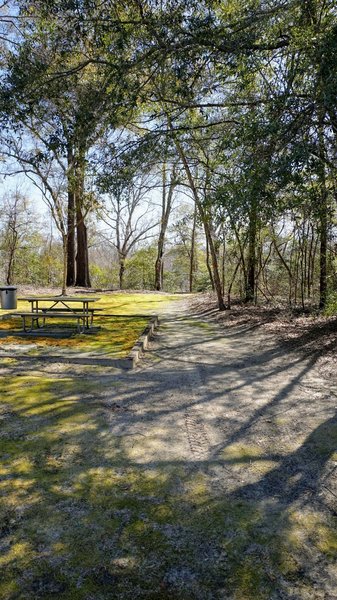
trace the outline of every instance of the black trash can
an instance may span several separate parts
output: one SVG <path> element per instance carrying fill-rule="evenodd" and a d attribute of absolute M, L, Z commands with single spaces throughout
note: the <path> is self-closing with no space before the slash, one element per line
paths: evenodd
<path fill-rule="evenodd" d="M 11 286 L 2 286 L 4 287 L 0 287 L 0 297 L 1 309 L 5 310 L 12 309 L 16 309 L 17 307 L 17 287 Z"/>

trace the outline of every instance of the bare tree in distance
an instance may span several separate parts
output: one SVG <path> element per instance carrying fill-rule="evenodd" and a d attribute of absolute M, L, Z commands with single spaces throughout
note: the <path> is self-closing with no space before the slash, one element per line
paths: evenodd
<path fill-rule="evenodd" d="M 119 288 L 123 290 L 124 282 L 124 277 L 126 266 L 126 260 L 132 251 L 136 249 L 137 245 L 151 239 L 156 235 L 153 230 L 159 226 L 159 221 L 156 217 L 156 208 L 150 193 L 155 189 L 152 176 L 147 174 L 143 174 L 135 178 L 124 187 L 120 188 L 113 194 L 108 194 L 106 201 L 102 207 L 99 215 L 102 221 L 108 226 L 108 230 L 102 231 L 101 235 L 104 240 L 116 249 L 118 257 L 119 273 Z"/>
<path fill-rule="evenodd" d="M 36 189 L 40 192 L 42 200 L 47 206 L 62 240 L 63 256 L 63 266 L 62 289 L 61 294 L 66 296 L 67 256 L 67 243 L 68 239 L 67 224 L 67 213 L 66 182 L 65 173 L 60 160 L 56 160 L 54 155 L 50 156 L 42 152 L 38 144 L 37 140 L 32 139 L 32 144 L 28 146 L 27 141 L 16 137 L 13 134 L 12 138 L 7 140 L 7 144 L 3 143 L 2 149 L 2 153 L 7 160 L 6 167 L 2 175 L 7 176 L 12 176 L 23 174 L 29 179 Z"/>
<path fill-rule="evenodd" d="M 27 233 L 35 223 L 35 217 L 30 209 L 27 197 L 22 194 L 17 186 L 13 192 L 6 192 L 0 200 L 0 251 L 4 259 L 5 279 L 8 286 L 14 284 L 14 275 L 16 255 L 18 249 L 25 238 Z"/>
<path fill-rule="evenodd" d="M 157 256 L 155 266 L 155 288 L 158 292 L 162 289 L 163 283 L 163 257 L 166 233 L 174 199 L 174 192 L 178 182 L 176 171 L 176 165 L 173 165 L 170 174 L 170 178 L 168 182 L 168 165 L 163 162 L 162 171 L 162 201 L 160 227 L 157 248 Z"/>

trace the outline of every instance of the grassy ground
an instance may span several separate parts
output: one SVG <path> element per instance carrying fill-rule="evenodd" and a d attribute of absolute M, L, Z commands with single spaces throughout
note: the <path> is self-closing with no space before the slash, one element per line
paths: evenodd
<path fill-rule="evenodd" d="M 158 514 L 159 521 L 165 508 L 151 503 L 153 489 L 165 491 L 165 482 L 142 474 L 131 468 L 123 451 L 123 442 L 110 436 L 108 420 L 121 408 L 112 402 L 107 406 L 104 400 L 107 391 L 111 395 L 118 382 L 111 377 L 106 380 L 84 371 L 73 376 L 51 376 L 34 369 L 25 371 L 25 364 L 7 352 L 1 367 L 2 382 L 0 404 L 0 596 L 1 600 L 52 598 L 69 599 L 111 598 L 111 586 L 126 598 L 130 589 L 140 575 L 133 571 L 138 553 L 143 553 L 143 544 L 150 545 L 160 538 L 160 534 L 146 528 L 138 508 Z M 45 347 L 76 346 L 80 353 L 83 349 L 102 350 L 117 354 L 129 350 L 146 323 L 146 319 L 137 316 L 131 319 L 98 317 L 97 321 L 103 329 L 95 335 L 88 336 L 80 335 L 55 341 L 48 338 L 31 339 L 42 354 Z M 129 316 L 155 312 L 173 298 L 152 294 L 118 295 L 102 296 L 98 305 L 107 313 Z M 10 330 L 16 322 L 6 320 L 0 324 L 3 333 L 2 344 L 22 341 Z M 134 554 L 133 547 L 141 538 L 142 544 Z M 18 309 L 25 309 L 24 303 L 20 303 Z M 29 337 L 22 342 L 27 345 Z"/>
<path fill-rule="evenodd" d="M 1 457 L 1 521 L 0 600 L 57 598 L 66 600 L 123 598 L 181 599 L 208 597 L 193 593 L 193 581 L 189 581 L 205 537 L 218 540 L 220 553 L 225 551 L 220 542 L 223 526 L 242 530 L 239 541 L 233 546 L 232 566 L 237 563 L 237 554 L 255 526 L 260 515 L 252 515 L 248 505 L 212 501 L 208 495 L 206 483 L 199 475 L 188 475 L 176 466 L 171 470 L 149 470 L 135 467 L 132 457 L 125 449 L 123 439 L 111 437 L 99 394 L 96 382 L 91 385 L 86 381 L 21 376 L 5 379 L 5 392 L 2 406 Z M 249 598 L 243 590 L 260 590 L 262 567 L 252 569 L 248 564 L 232 570 L 233 586 L 243 591 L 237 598 Z M 204 593 L 215 586 L 220 575 L 218 563 L 212 566 L 205 546 L 205 563 L 201 574 L 204 584 Z M 110 413 L 119 409 L 111 405 Z M 185 584 L 191 591 L 186 595 Z"/>

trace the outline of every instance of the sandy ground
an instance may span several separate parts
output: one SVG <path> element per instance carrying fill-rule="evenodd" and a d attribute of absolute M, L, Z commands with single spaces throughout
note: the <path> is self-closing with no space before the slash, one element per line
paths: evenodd
<path fill-rule="evenodd" d="M 271 566 L 270 579 L 276 578 L 272 598 L 337 598 L 336 533 L 335 524 L 337 489 L 337 384 L 321 376 L 322 357 L 300 350 L 299 346 L 282 341 L 272 332 L 267 332 L 248 321 L 230 328 L 186 314 L 186 305 L 182 301 L 171 314 L 162 318 L 162 325 L 150 352 L 140 367 L 129 376 L 121 376 L 118 394 L 113 399 L 126 409 L 111 418 L 111 432 L 117 436 L 125 436 L 128 452 L 134 462 L 148 469 L 168 469 L 182 464 L 186 472 L 201 475 L 211 497 L 252 503 L 260 515 L 258 530 L 282 540 L 289 552 L 284 561 L 293 565 L 276 574 Z M 268 550 L 255 540 L 255 532 L 243 551 L 268 562 Z M 222 598 L 242 597 L 223 592 Z"/>

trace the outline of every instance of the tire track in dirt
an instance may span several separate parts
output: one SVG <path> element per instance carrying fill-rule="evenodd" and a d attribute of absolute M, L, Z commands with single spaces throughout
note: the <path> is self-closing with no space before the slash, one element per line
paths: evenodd
<path fill-rule="evenodd" d="M 200 336 L 200 328 L 191 324 L 189 315 L 185 320 L 186 305 L 178 310 L 175 319 L 173 315 L 157 333 L 152 343 L 157 360 L 165 362 L 165 368 L 176 368 L 177 355 L 175 357 L 175 348 L 178 336 L 182 335 L 184 343 L 187 341 L 183 354 L 179 356 L 180 371 L 178 376 L 180 392 L 179 397 L 174 394 L 170 395 L 170 405 L 179 412 L 181 406 L 185 404 L 181 416 L 176 422 L 176 427 L 180 428 L 182 435 L 185 440 L 185 447 L 188 453 L 194 460 L 203 461 L 209 457 L 212 447 L 211 439 L 207 432 L 207 425 L 204 420 L 203 409 L 200 403 L 205 394 L 202 370 L 203 364 L 203 357 L 194 347 L 195 343 L 204 341 L 204 335 Z M 146 366 L 148 370 L 158 370 L 158 362 Z"/>
<path fill-rule="evenodd" d="M 210 446 L 210 440 L 208 436 L 203 422 L 201 417 L 195 411 L 191 412 L 186 411 L 184 415 L 184 419 L 186 431 L 189 447 L 192 453 L 196 458 L 200 459 L 204 459 L 208 454 Z"/>
<path fill-rule="evenodd" d="M 197 355 L 194 349 L 187 348 L 184 353 L 184 360 L 188 365 L 193 365 L 193 369 L 187 368 L 184 371 L 184 386 L 188 393 L 190 401 L 190 407 L 186 407 L 183 414 L 184 424 L 187 446 L 194 459 L 202 461 L 208 458 L 211 450 L 211 440 L 207 432 L 207 427 L 203 415 L 203 407 L 198 405 L 201 399 L 204 395 L 204 383 L 202 375 L 202 361 L 198 352 Z M 200 335 L 200 329 L 188 323 L 187 328 L 188 337 L 197 339 Z M 184 326 L 184 321 L 182 321 L 180 326 Z"/>

